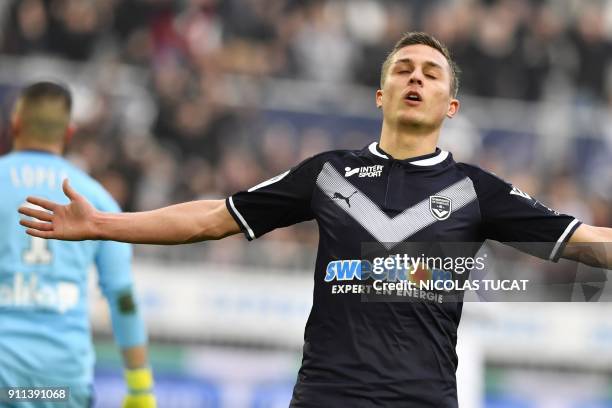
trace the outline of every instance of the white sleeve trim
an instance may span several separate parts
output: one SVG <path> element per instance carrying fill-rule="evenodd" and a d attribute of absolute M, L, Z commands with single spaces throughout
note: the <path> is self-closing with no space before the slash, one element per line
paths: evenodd
<path fill-rule="evenodd" d="M 549 260 L 555 260 L 557 257 L 557 253 L 562 244 L 566 241 L 567 236 L 574 227 L 579 221 L 575 218 L 566 228 L 562 234 L 559 238 L 549 257 Z"/>
<path fill-rule="evenodd" d="M 248 234 L 251 239 L 255 239 L 255 235 L 253 231 L 244 218 L 236 208 L 233 202 L 233 199 L 231 195 L 229 198 L 229 202 L 232 209 L 246 230 Z"/>

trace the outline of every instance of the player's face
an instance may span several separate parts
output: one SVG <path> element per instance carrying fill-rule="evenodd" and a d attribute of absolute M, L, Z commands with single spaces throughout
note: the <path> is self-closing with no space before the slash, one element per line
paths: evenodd
<path fill-rule="evenodd" d="M 445 117 L 453 117 L 459 108 L 459 103 L 451 94 L 451 69 L 444 55 L 435 49 L 421 44 L 406 46 L 396 52 L 386 74 L 386 79 L 382 89 L 377 91 L 376 98 L 377 106 L 383 110 L 384 121 L 389 125 L 417 129 L 434 130 L 440 127 Z"/>

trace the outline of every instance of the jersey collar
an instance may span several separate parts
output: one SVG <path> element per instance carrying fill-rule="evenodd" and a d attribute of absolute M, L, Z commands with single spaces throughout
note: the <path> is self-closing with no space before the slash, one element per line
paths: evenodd
<path fill-rule="evenodd" d="M 32 153 L 50 155 L 55 155 L 55 154 L 47 150 L 39 149 L 27 148 L 29 149 L 24 149 L 14 150 L 14 152 L 23 153 Z"/>
<path fill-rule="evenodd" d="M 436 152 L 399 161 L 401 162 L 412 165 L 424 167 L 437 165 L 447 159 L 449 152 L 436 148 Z M 378 142 L 372 142 L 368 147 L 369 152 L 374 155 L 381 158 L 389 160 L 387 159 L 393 158 L 385 152 L 379 147 Z"/>

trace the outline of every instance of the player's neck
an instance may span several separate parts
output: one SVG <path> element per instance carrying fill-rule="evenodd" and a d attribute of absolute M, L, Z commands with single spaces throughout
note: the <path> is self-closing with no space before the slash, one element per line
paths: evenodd
<path fill-rule="evenodd" d="M 63 151 L 62 147 L 55 144 L 48 144 L 39 142 L 27 141 L 19 140 L 19 138 L 15 140 L 14 139 L 13 148 L 14 151 L 25 151 L 29 150 L 46 152 L 57 155 L 62 155 Z"/>
<path fill-rule="evenodd" d="M 404 129 L 390 128 L 383 123 L 379 145 L 381 149 L 394 158 L 399 160 L 403 160 L 424 155 L 430 154 L 435 152 L 439 136 L 440 129 L 436 129 L 430 132 L 411 132 Z"/>

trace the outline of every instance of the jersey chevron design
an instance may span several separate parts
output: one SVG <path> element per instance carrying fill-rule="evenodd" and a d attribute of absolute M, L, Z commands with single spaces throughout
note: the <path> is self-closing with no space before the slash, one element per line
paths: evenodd
<path fill-rule="evenodd" d="M 355 194 L 351 200 L 351 204 L 342 200 L 333 200 L 335 204 L 348 214 L 363 227 L 378 241 L 388 249 L 391 249 L 417 232 L 440 220 L 430 212 L 430 197 L 426 198 L 417 204 L 408 208 L 395 217 L 390 217 L 383 212 L 378 205 L 341 175 L 328 161 L 323 167 L 317 178 L 316 184 L 330 199 L 334 199 L 336 194 L 347 197 L 351 194 Z M 469 178 L 465 177 L 461 180 L 436 193 L 435 195 L 450 198 L 456 211 L 477 199 L 473 184 Z"/>
<path fill-rule="evenodd" d="M 399 243 L 422 243 L 457 242 L 470 243 L 468 251 L 476 253 L 481 243 L 488 239 L 504 242 L 549 242 L 550 246 L 524 245 L 522 250 L 545 259 L 557 260 L 565 243 L 580 222 L 570 216 L 558 213 L 520 195 L 509 194 L 513 187 L 503 180 L 475 166 L 455 162 L 450 153 L 437 149 L 431 154 L 404 160 L 397 160 L 373 143 L 361 150 L 340 150 L 325 152 L 305 160 L 280 178 L 275 178 L 253 189 L 236 193 L 226 200 L 226 207 L 247 238 L 253 240 L 277 228 L 315 219 L 319 232 L 319 244 L 314 275 L 313 306 L 305 328 L 303 358 L 291 401 L 290 408 L 348 407 L 423 408 L 458 408 L 455 371 L 458 363 L 455 349 L 462 302 L 437 302 L 426 299 L 413 301 L 364 301 L 362 289 L 369 284 L 363 278 L 371 254 L 364 251 L 367 243 L 373 243 L 377 251 L 400 254 L 411 249 L 400 249 Z"/>

